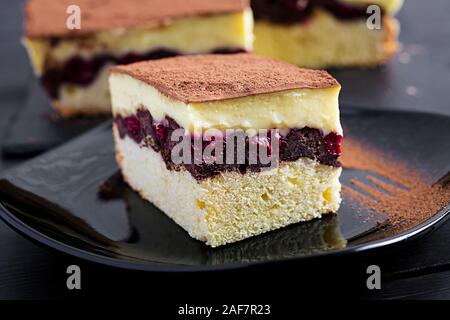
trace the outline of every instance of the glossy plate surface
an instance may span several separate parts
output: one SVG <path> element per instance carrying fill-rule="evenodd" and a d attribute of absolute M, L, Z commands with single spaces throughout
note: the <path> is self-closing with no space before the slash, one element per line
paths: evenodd
<path fill-rule="evenodd" d="M 111 133 L 111 123 L 107 122 L 73 141 L 38 157 L 2 175 L 0 181 L 1 216 L 10 226 L 31 239 L 63 252 L 96 262 L 125 268 L 155 271 L 169 271 L 206 270 L 236 268 L 258 263 L 276 262 L 281 260 L 314 258 L 319 256 L 358 252 L 402 242 L 435 228 L 448 214 L 450 207 L 445 208 L 426 221 L 404 232 L 393 235 L 377 227 L 384 218 L 366 209 L 356 209 L 352 199 L 345 197 L 338 215 L 331 215 L 322 219 L 295 225 L 234 244 L 213 249 L 196 240 L 191 239 L 188 234 L 152 205 L 143 200 L 122 182 L 114 158 L 114 148 Z M 450 171 L 450 117 L 418 113 L 379 111 L 363 111 L 346 107 L 342 119 L 346 136 L 363 141 L 369 141 L 372 146 L 405 161 L 429 174 L 436 182 Z M 363 179 L 368 173 L 355 170 L 344 170 L 341 181 L 346 186 L 354 176 Z M 99 188 L 106 183 L 109 190 L 108 197 L 99 193 Z"/>

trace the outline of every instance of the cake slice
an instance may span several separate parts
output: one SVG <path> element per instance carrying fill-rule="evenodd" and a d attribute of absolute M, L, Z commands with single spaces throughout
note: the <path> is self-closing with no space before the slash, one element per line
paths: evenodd
<path fill-rule="evenodd" d="M 207 53 L 230 53 L 250 51 L 252 47 L 252 36 L 253 20 L 248 0 L 223 0 L 219 1 L 203 0 L 80 0 L 29 0 L 26 6 L 25 29 L 24 41 L 36 73 L 40 78 L 54 105 L 64 116 L 110 113 L 110 100 L 107 83 L 108 69 L 111 65 L 128 63 L 177 55 Z M 77 4 L 80 10 L 81 29 L 69 30 L 66 22 L 70 16 L 67 12 L 69 5 Z"/>
<path fill-rule="evenodd" d="M 397 11 L 401 7 L 403 0 L 262 0 L 252 0 L 251 3 L 255 18 L 255 35 L 254 52 L 260 54 L 283 60 L 296 65 L 306 67 L 321 68 L 328 67 L 373 66 L 385 63 L 399 49 L 397 40 L 399 29 L 398 23 L 394 16 Z M 380 9 L 380 29 L 370 29 L 366 23 L 373 12 L 366 9 L 371 5 L 377 5 Z"/>
<path fill-rule="evenodd" d="M 117 160 L 124 178 L 132 188 L 164 212 L 193 237 L 215 247 L 241 240 L 295 223 L 310 220 L 338 210 L 340 202 L 340 182 L 341 165 L 338 158 L 341 152 L 342 130 L 339 117 L 338 98 L 340 86 L 327 72 L 303 69 L 268 58 L 247 54 L 230 55 L 204 55 L 169 58 L 114 67 L 109 79 L 114 119 L 114 132 Z M 188 161 L 180 162 L 178 158 L 180 143 L 185 143 L 182 155 L 189 155 Z M 258 161 L 252 161 L 250 150 L 257 145 Z M 241 140 L 228 133 L 245 132 Z M 238 146 L 244 146 L 245 156 L 240 157 Z M 206 151 L 209 147 L 217 147 L 211 154 Z M 263 152 L 270 161 L 270 165 L 262 158 Z M 215 132 L 214 139 L 210 138 L 211 131 Z M 200 157 L 194 155 L 200 149 Z"/>

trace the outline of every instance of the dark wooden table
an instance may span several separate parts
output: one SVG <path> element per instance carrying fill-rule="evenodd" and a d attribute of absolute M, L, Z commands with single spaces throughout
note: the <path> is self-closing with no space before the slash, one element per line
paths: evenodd
<path fill-rule="evenodd" d="M 174 308 L 175 303 L 183 304 L 188 302 L 219 303 L 232 301 L 260 303 L 270 303 L 272 298 L 279 298 L 294 292 L 296 300 L 303 296 L 343 298 L 347 297 L 396 299 L 401 298 L 422 299 L 450 299 L 450 223 L 424 238 L 408 245 L 351 257 L 318 260 L 313 262 L 250 268 L 227 272 L 172 274 L 156 274 L 125 271 L 96 265 L 46 250 L 19 235 L 0 221 L 0 299 L 40 299 L 74 297 L 127 297 L 136 296 L 152 301 L 170 301 L 169 307 Z M 450 115 L 450 2 L 446 0 L 436 0 L 429 2 L 418 0 L 408 0 L 399 16 L 403 30 L 401 39 L 407 52 L 394 60 L 389 67 L 367 71 L 371 76 L 365 81 L 358 81 L 358 71 L 338 71 L 334 72 L 343 85 L 341 104 L 374 108 L 380 107 L 396 109 L 422 110 Z M 32 75 L 25 53 L 19 42 L 21 31 L 21 1 L 3 1 L 0 13 L 0 131 L 1 138 L 22 107 L 29 79 Z M 80 265 L 82 272 L 82 289 L 75 292 L 66 289 L 66 267 L 72 264 Z M 372 264 L 380 265 L 382 273 L 382 290 L 369 291 L 366 287 L 366 267 Z M 19 159 L 0 159 L 0 170 L 4 170 L 23 161 Z M 225 295 L 225 288 L 235 288 L 234 295 Z"/>

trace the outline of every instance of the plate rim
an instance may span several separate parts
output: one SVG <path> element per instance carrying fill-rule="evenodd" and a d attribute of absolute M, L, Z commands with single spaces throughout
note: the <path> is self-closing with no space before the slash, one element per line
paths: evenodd
<path fill-rule="evenodd" d="M 446 221 L 450 213 L 450 204 L 425 221 L 411 228 L 396 235 L 385 238 L 372 241 L 364 244 L 360 244 L 350 247 L 295 257 L 284 258 L 262 261 L 235 263 L 230 263 L 214 265 L 199 265 L 177 264 L 150 262 L 128 261 L 113 257 L 109 257 L 80 248 L 53 238 L 27 224 L 12 212 L 5 206 L 4 201 L 0 200 L 0 218 L 12 229 L 31 241 L 70 256 L 74 256 L 83 260 L 111 267 L 128 270 L 152 272 L 197 272 L 218 271 L 235 270 L 255 266 L 261 266 L 274 264 L 295 262 L 323 258 L 329 258 L 346 255 L 356 254 L 386 247 L 391 247 L 430 233 L 434 231 Z"/>

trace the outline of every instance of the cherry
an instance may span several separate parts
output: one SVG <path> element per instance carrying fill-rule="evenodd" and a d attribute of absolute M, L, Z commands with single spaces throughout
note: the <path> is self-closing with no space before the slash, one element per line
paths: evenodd
<path fill-rule="evenodd" d="M 335 156 L 339 156 L 341 154 L 342 150 L 342 146 L 343 136 L 340 135 L 334 132 L 329 133 L 326 137 L 325 135 L 324 142 L 325 144 L 327 149 L 331 154 Z"/>
<path fill-rule="evenodd" d="M 161 144 L 165 141 L 166 135 L 166 126 L 161 122 L 157 122 L 159 123 L 154 123 L 153 126 L 156 138 Z"/>

